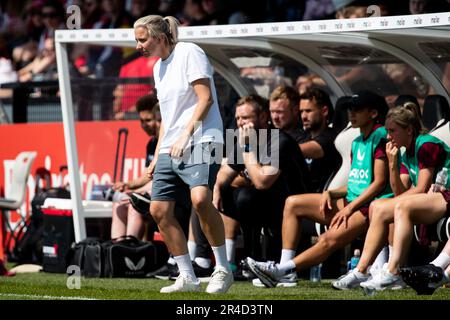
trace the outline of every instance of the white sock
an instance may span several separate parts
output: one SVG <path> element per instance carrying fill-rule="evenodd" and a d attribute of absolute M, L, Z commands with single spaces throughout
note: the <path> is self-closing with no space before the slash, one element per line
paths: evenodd
<path fill-rule="evenodd" d="M 277 267 L 278 271 L 277 276 L 283 276 L 292 272 L 295 272 L 296 266 L 293 260 L 288 260 L 288 261 L 281 264 L 281 262 Z"/>
<path fill-rule="evenodd" d="M 430 263 L 445 270 L 450 263 L 450 256 L 444 251 L 442 251 L 435 260 L 434 260 Z"/>
<path fill-rule="evenodd" d="M 194 260 L 198 266 L 202 267 L 203 268 L 209 268 L 211 265 L 211 259 L 209 259 L 201 257 L 196 257 Z"/>
<path fill-rule="evenodd" d="M 197 279 L 195 275 L 191 261 L 189 254 L 184 254 L 186 255 L 176 256 L 174 258 L 178 266 L 180 274 L 184 274 L 189 276 L 194 282 L 197 282 Z"/>
<path fill-rule="evenodd" d="M 295 257 L 296 251 L 291 249 L 282 249 L 281 257 L 280 262 L 280 264 L 282 264 L 291 260 Z"/>
<path fill-rule="evenodd" d="M 195 241 L 190 240 L 188 241 L 187 242 L 188 250 L 191 261 L 194 261 L 195 257 L 196 257 L 197 245 Z"/>
<path fill-rule="evenodd" d="M 374 270 L 381 270 L 384 264 L 388 262 L 389 254 L 389 250 L 388 246 L 384 246 L 380 252 L 377 256 L 371 267 Z"/>
<path fill-rule="evenodd" d="M 234 263 L 235 261 L 236 241 L 233 239 L 225 239 L 226 251 L 227 257 L 227 261 L 231 263 Z"/>
<path fill-rule="evenodd" d="M 224 245 L 217 247 L 211 246 L 212 249 L 214 254 L 216 265 L 217 266 L 221 266 L 225 268 L 227 270 L 231 272 L 227 258 L 226 248 L 225 243 Z"/>
<path fill-rule="evenodd" d="M 393 246 L 391 245 L 389 245 L 389 252 L 388 261 L 391 259 L 393 250 Z"/>

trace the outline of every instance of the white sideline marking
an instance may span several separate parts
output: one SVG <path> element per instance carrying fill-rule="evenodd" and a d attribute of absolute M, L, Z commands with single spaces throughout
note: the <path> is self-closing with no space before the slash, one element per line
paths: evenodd
<path fill-rule="evenodd" d="M 0 293 L 0 297 L 4 297 L 29 298 L 45 299 L 54 300 L 97 300 L 99 299 L 83 297 L 75 296 L 60 296 L 40 295 L 25 294 L 5 293 Z"/>

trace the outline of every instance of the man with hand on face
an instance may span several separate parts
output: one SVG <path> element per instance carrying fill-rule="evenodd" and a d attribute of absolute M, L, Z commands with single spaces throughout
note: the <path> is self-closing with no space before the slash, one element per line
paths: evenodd
<path fill-rule="evenodd" d="M 268 120 L 269 116 L 267 100 L 257 95 L 251 95 L 242 98 L 237 102 L 235 116 L 239 132 L 238 142 L 235 146 L 233 154 L 228 155 L 227 163 L 223 164 L 218 174 L 214 190 L 213 202 L 222 214 L 224 220 L 227 250 L 231 254 L 234 250 L 231 243 L 237 235 L 240 226 L 243 232 L 244 242 L 244 250 L 247 255 L 276 259 L 281 247 L 281 225 L 284 202 L 287 197 L 292 194 L 304 193 L 308 190 L 309 178 L 305 162 L 296 141 L 288 134 L 282 130 L 269 130 Z M 269 239 L 265 249 L 261 250 L 260 235 L 263 227 Z"/>

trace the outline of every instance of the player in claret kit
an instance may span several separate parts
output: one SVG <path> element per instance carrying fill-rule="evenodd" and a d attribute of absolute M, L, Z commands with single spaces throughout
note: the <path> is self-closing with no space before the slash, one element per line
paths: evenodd
<path fill-rule="evenodd" d="M 387 132 L 383 126 L 384 120 L 388 107 L 384 98 L 370 91 L 361 91 L 350 99 L 347 105 L 350 120 L 353 127 L 360 128 L 361 135 L 352 142 L 352 156 L 351 169 L 347 186 L 333 190 L 328 190 L 321 194 L 307 194 L 291 196 L 286 200 L 283 219 L 283 247 L 281 261 L 286 261 L 279 264 L 268 262 L 256 262 L 251 257 L 246 258 L 247 267 L 268 287 L 274 287 L 284 278 L 295 272 L 321 263 L 336 250 L 343 247 L 367 230 L 369 206 L 374 199 L 393 197 L 388 181 L 388 162 L 386 157 L 385 148 L 387 140 Z M 315 245 L 296 256 L 295 252 L 299 239 L 302 219 L 308 219 L 330 226 Z"/>
<path fill-rule="evenodd" d="M 425 195 L 441 168 L 450 166 L 450 150 L 445 143 L 433 136 L 426 134 L 417 108 L 407 105 L 393 108 L 388 112 L 386 120 L 389 142 L 386 147 L 389 165 L 390 184 L 395 195 L 393 199 L 375 201 L 370 209 L 370 226 L 366 236 L 362 255 L 357 267 L 349 273 L 334 283 L 333 286 L 340 289 L 346 289 L 359 286 L 375 290 L 396 289 L 404 288 L 405 284 L 398 272 L 398 267 L 405 264 L 413 233 L 413 224 L 430 224 L 440 219 L 446 212 L 445 202 L 441 195 Z M 388 267 L 369 279 L 368 268 L 387 241 L 390 223 L 394 223 L 393 248 Z M 405 147 L 405 152 L 400 156 L 400 147 Z"/>

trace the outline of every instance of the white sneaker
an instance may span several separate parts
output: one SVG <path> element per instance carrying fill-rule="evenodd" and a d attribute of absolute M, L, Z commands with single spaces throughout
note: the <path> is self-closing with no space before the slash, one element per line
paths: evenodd
<path fill-rule="evenodd" d="M 177 278 L 174 284 L 161 288 L 160 293 L 164 293 L 185 292 L 196 292 L 200 291 L 200 282 L 197 278 L 197 280 L 195 283 L 193 280 L 189 275 L 184 274 L 180 274 Z"/>
<path fill-rule="evenodd" d="M 399 275 L 395 275 L 386 270 L 382 270 L 369 280 L 361 283 L 360 286 L 364 288 L 370 289 L 374 289 L 380 291 L 387 289 L 395 290 L 402 289 L 406 287 L 405 283 Z"/>
<path fill-rule="evenodd" d="M 273 261 L 265 262 L 258 262 L 247 256 L 245 262 L 250 271 L 267 287 L 272 288 L 277 286 L 281 279 L 281 276 L 278 276 L 279 271 L 277 265 Z"/>
<path fill-rule="evenodd" d="M 212 294 L 223 294 L 227 292 L 233 282 L 233 275 L 231 271 L 221 266 L 216 266 L 214 271 L 211 276 L 209 283 L 206 289 L 206 292 Z"/>
<path fill-rule="evenodd" d="M 297 286 L 297 282 L 298 280 L 296 272 L 294 272 L 286 275 L 282 277 L 276 285 L 278 287 L 293 287 Z M 252 280 L 252 282 L 253 286 L 258 287 L 265 287 L 265 286 L 258 277 Z"/>
<path fill-rule="evenodd" d="M 351 270 L 344 275 L 340 277 L 335 281 L 331 284 L 334 289 L 343 290 L 347 290 L 359 287 L 359 285 L 363 282 L 368 280 L 369 279 L 369 275 L 364 275 L 366 274 L 361 273 L 355 268 L 356 269 Z"/>

